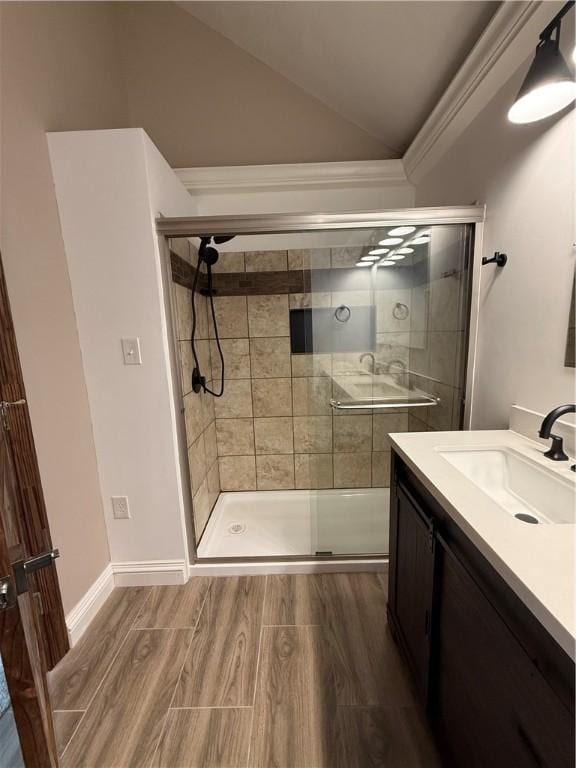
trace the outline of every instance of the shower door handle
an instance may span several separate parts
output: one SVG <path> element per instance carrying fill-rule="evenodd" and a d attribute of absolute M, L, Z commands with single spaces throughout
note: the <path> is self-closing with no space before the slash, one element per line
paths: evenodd
<path fill-rule="evenodd" d="M 330 399 L 330 404 L 333 409 L 342 410 L 380 410 L 404 408 L 425 407 L 437 406 L 441 401 L 440 398 L 428 396 L 430 397 L 423 397 L 419 400 L 408 401 L 394 400 L 387 402 L 378 401 L 372 402 L 368 401 L 342 401 L 334 399 Z"/>

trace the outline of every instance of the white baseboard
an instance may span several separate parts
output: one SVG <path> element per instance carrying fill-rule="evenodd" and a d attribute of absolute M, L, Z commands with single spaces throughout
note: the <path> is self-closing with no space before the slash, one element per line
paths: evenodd
<path fill-rule="evenodd" d="M 139 561 L 115 563 L 111 563 L 115 586 L 127 587 L 134 586 L 177 585 L 186 583 L 188 576 L 188 566 L 184 560 L 156 560 L 152 561 Z"/>
<path fill-rule="evenodd" d="M 71 648 L 76 645 L 88 627 L 115 587 L 167 585 L 178 585 L 186 583 L 188 579 L 188 566 L 184 560 L 166 560 L 164 561 L 141 561 L 117 563 L 110 563 L 81 599 L 66 616 L 66 624 Z"/>
<path fill-rule="evenodd" d="M 66 616 L 66 622 L 69 638 L 70 646 L 74 647 L 86 630 L 114 588 L 115 581 L 111 564 L 109 564 L 81 599 Z"/>
<path fill-rule="evenodd" d="M 302 574 L 352 572 L 388 572 L 388 559 L 380 559 L 362 560 L 303 561 L 251 562 L 193 564 L 189 566 L 189 577 L 200 576 L 231 576 L 277 574 Z"/>

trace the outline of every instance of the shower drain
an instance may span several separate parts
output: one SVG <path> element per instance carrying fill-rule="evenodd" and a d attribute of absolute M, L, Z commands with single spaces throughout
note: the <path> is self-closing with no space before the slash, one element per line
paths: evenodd
<path fill-rule="evenodd" d="M 246 525 L 241 523 L 233 523 L 228 526 L 228 529 L 229 533 L 234 534 L 241 534 L 245 532 L 246 530 Z"/>

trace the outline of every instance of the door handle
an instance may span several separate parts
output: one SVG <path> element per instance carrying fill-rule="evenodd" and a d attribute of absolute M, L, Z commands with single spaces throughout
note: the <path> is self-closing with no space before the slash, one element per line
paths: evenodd
<path fill-rule="evenodd" d="M 36 571 L 48 567 L 53 564 L 56 559 L 60 556 L 58 548 L 52 550 L 25 560 L 16 561 L 12 566 L 15 578 L 16 593 L 19 595 L 28 591 L 27 575 Z"/>
<path fill-rule="evenodd" d="M 0 611 L 4 611 L 14 604 L 16 597 L 12 588 L 12 580 L 9 575 L 2 578 L 0 578 Z"/>

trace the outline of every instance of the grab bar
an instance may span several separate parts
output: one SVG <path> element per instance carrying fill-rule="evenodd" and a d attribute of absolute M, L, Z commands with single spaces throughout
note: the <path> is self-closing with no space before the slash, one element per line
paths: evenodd
<path fill-rule="evenodd" d="M 441 402 L 440 398 L 429 396 L 420 396 L 422 397 L 408 398 L 404 400 L 400 398 L 394 398 L 380 399 L 372 401 L 342 401 L 334 399 L 330 399 L 330 404 L 333 409 L 342 410 L 380 410 L 400 408 L 428 407 L 437 405 Z"/>

